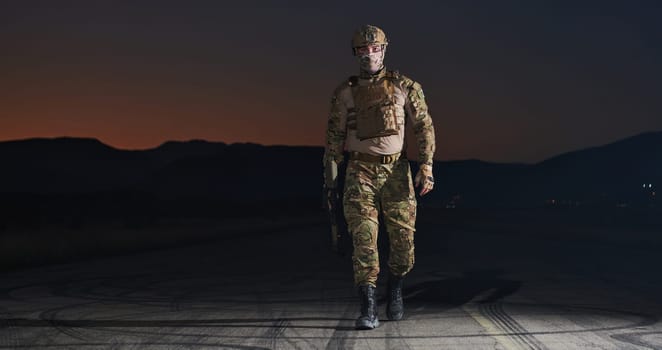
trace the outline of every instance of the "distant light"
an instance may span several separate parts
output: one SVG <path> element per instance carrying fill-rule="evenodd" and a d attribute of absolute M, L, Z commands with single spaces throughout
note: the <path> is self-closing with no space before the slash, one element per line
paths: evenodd
<path fill-rule="evenodd" d="M 652 184 L 648 184 L 650 185 L 647 187 L 651 188 L 652 186 Z"/>
<path fill-rule="evenodd" d="M 643 184 L 643 188 L 646 188 L 646 184 Z"/>

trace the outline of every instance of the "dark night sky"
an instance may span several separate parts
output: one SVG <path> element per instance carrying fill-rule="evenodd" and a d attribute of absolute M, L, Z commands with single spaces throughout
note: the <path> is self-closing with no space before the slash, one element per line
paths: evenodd
<path fill-rule="evenodd" d="M 603 144 L 646 131 L 662 130 L 662 20 L 662 4 L 658 1 L 519 1 L 361 2 L 333 2 L 326 5 L 286 2 L 248 2 L 241 7 L 229 7 L 218 1 L 15 1 L 0 2 L 0 140 L 34 137 L 71 136 L 94 137 L 117 148 L 152 148 L 167 140 L 204 139 L 214 141 L 298 145 L 322 145 L 331 92 L 345 78 L 359 69 L 351 53 L 349 42 L 354 29 L 365 22 L 383 27 L 390 39 L 386 64 L 422 83 L 438 133 L 438 160 L 477 158 L 490 161 L 535 162 L 563 152 Z"/>

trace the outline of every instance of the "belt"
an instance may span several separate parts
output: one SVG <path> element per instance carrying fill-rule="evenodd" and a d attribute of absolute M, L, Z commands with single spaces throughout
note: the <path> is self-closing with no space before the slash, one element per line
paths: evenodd
<path fill-rule="evenodd" d="M 388 164 L 395 163 L 401 156 L 402 152 L 397 153 L 389 155 L 384 155 L 378 156 L 365 153 L 357 152 L 350 152 L 350 159 L 373 163 Z"/>

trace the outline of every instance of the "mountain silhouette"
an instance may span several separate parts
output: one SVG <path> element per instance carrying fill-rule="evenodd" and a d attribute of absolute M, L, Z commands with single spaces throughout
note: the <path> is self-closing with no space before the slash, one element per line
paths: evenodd
<path fill-rule="evenodd" d="M 648 132 L 605 145 L 567 153 L 551 158 L 539 163 L 522 173 L 520 184 L 527 191 L 532 194 L 536 194 L 539 198 L 552 198 L 573 199 L 586 202 L 597 201 L 616 202 L 628 202 L 640 200 L 642 196 L 646 194 L 642 187 L 644 183 L 653 185 L 662 183 L 662 163 L 658 160 L 662 159 L 662 132 Z"/>
<path fill-rule="evenodd" d="M 0 142 L 0 193 L 51 194 L 78 194 L 120 191 L 147 193 L 162 198 L 196 197 L 221 199 L 228 202 L 245 203 L 316 198 L 320 196 L 322 184 L 322 147 L 264 146 L 250 143 L 230 144 L 200 140 L 167 142 L 153 149 L 141 150 L 122 150 L 111 147 L 95 139 L 61 137 L 52 139 L 40 138 Z M 648 191 L 642 184 L 659 184 L 662 179 L 662 132 L 648 132 L 605 145 L 562 154 L 535 164 L 507 164 L 470 160 L 435 162 L 436 191 L 420 199 L 422 205 L 443 206 L 453 201 L 468 206 L 537 206 L 552 201 L 594 202 L 599 201 L 621 202 L 638 200 Z M 412 170 L 416 172 L 416 164 L 412 162 Z"/>
<path fill-rule="evenodd" d="M 650 205 L 651 195 L 662 180 L 662 132 L 647 132 L 604 145 L 565 153 L 534 164 L 508 164 L 492 163 L 474 160 L 439 162 L 435 166 L 435 177 L 438 181 L 435 191 L 421 200 L 424 204 L 433 205 L 450 202 L 455 196 L 462 205 L 475 206 L 497 206 L 526 207 L 547 205 L 551 203 L 569 206 L 588 205 Z M 643 188 L 644 183 L 652 187 Z"/>
<path fill-rule="evenodd" d="M 175 160 L 188 157 L 193 157 L 210 156 L 223 151 L 227 146 L 227 144 L 220 142 L 210 142 L 203 140 L 191 140 L 189 141 L 167 141 L 156 148 L 143 151 L 150 157 L 162 164 L 166 164 Z"/>
<path fill-rule="evenodd" d="M 0 161 L 2 165 L 0 192 L 51 193 L 76 193 L 116 189 L 135 182 L 152 164 L 152 159 L 144 152 L 119 150 L 106 145 L 95 139 L 62 137 L 64 138 L 47 139 L 43 138 L 0 142 Z"/>

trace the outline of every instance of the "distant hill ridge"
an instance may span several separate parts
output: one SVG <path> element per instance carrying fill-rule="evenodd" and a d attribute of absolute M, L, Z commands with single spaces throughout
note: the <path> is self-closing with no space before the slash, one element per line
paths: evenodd
<path fill-rule="evenodd" d="M 121 190 L 146 191 L 162 195 L 221 196 L 234 200 L 266 200 L 272 198 L 311 196 L 320 195 L 323 147 L 309 146 L 266 146 L 250 143 L 229 144 L 202 140 L 168 141 L 154 148 L 142 150 L 123 150 L 112 147 L 92 138 L 58 137 L 0 141 L 0 192 L 51 193 L 69 194 Z M 662 132 L 647 132 L 607 144 L 562 154 L 534 164 L 505 164 L 474 160 L 436 161 L 435 172 L 438 183 L 436 190 L 422 199 L 423 203 L 446 203 L 453 197 L 467 203 L 496 205 L 542 203 L 549 199 L 564 199 L 580 201 L 592 200 L 598 197 L 626 201 L 641 195 L 643 183 L 660 184 L 662 180 Z"/>

